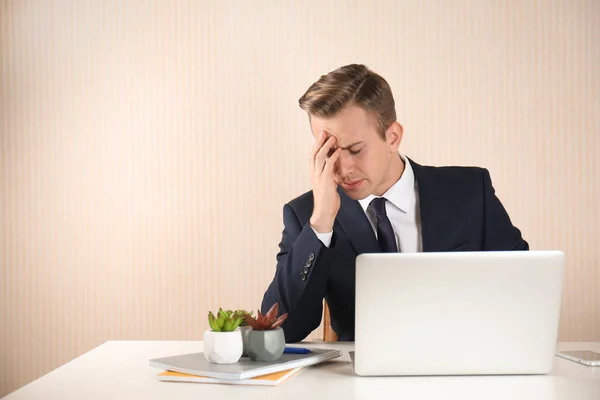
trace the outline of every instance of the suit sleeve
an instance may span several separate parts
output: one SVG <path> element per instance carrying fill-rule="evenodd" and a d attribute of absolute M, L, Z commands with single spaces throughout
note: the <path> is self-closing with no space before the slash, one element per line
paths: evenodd
<path fill-rule="evenodd" d="M 308 222 L 302 225 L 292 208 L 287 203 L 283 210 L 284 227 L 277 257 L 277 263 L 275 275 L 263 297 L 261 312 L 266 313 L 275 302 L 279 302 L 279 314 L 288 313 L 288 317 L 282 326 L 285 334 L 286 342 L 297 342 L 306 338 L 321 323 L 323 308 L 323 300 L 326 294 L 327 282 L 329 249 L 318 239 Z M 332 242 L 332 248 L 335 241 L 335 233 Z"/>
<path fill-rule="evenodd" d="M 507 212 L 495 193 L 495 190 L 492 184 L 490 175 L 488 169 L 483 169 L 484 210 L 485 219 L 484 224 L 484 250 L 494 251 L 495 250 L 529 250 L 529 245 L 522 237 L 520 230 L 513 225 Z"/>

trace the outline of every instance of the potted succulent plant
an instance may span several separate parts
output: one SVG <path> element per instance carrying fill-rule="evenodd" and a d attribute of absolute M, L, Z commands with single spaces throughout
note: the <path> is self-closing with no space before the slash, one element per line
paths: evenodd
<path fill-rule="evenodd" d="M 209 362 L 217 364 L 230 364 L 238 362 L 242 355 L 243 349 L 243 342 L 241 332 L 238 327 L 245 319 L 231 311 L 225 311 L 220 308 L 216 317 L 210 310 L 208 316 L 209 325 L 211 329 L 205 331 L 204 336 L 204 355 Z"/>
<path fill-rule="evenodd" d="M 278 303 L 275 303 L 264 316 L 258 309 L 258 316 L 254 318 L 248 314 L 244 315 L 245 320 L 251 328 L 247 334 L 247 346 L 246 350 L 249 357 L 254 361 L 274 361 L 280 358 L 285 348 L 285 337 L 281 325 L 287 317 L 287 313 L 278 317 Z"/>
<path fill-rule="evenodd" d="M 247 355 L 247 350 L 248 334 L 251 328 L 246 321 L 244 317 L 246 315 L 252 316 L 252 311 L 249 312 L 245 310 L 240 309 L 235 311 L 235 314 L 243 319 L 243 321 L 240 325 L 239 328 L 241 332 L 242 336 L 243 344 L 243 350 L 242 357 L 246 357 Z"/>

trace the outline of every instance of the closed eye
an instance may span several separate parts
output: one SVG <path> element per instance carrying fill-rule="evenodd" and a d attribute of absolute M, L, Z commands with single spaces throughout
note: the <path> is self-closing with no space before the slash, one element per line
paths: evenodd
<path fill-rule="evenodd" d="M 349 150 L 350 154 L 355 155 L 359 154 L 362 149 L 360 149 L 355 151 Z"/>

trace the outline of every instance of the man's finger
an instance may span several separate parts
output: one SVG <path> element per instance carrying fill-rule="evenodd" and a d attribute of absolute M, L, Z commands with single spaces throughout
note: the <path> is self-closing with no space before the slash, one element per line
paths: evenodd
<path fill-rule="evenodd" d="M 324 131 L 320 131 L 314 142 L 314 143 L 312 147 L 309 159 L 310 169 L 310 173 L 312 177 L 315 173 L 315 163 L 316 155 L 324 143 L 327 138 L 327 133 Z"/>
<path fill-rule="evenodd" d="M 338 160 L 342 150 L 339 146 L 334 152 L 326 161 L 326 162 L 323 173 L 326 174 L 333 175 L 336 162 Z"/>
<path fill-rule="evenodd" d="M 314 172 L 318 174 L 322 173 L 324 167 L 331 149 L 335 143 L 336 139 L 334 136 L 330 136 L 325 143 L 320 149 L 317 154 L 315 158 L 315 168 Z"/>
<path fill-rule="evenodd" d="M 321 148 L 325 142 L 327 138 L 327 134 L 325 131 L 321 131 L 317 137 L 311 151 L 311 157 L 310 159 L 312 164 L 314 164 L 315 158 L 318 152 Z"/>

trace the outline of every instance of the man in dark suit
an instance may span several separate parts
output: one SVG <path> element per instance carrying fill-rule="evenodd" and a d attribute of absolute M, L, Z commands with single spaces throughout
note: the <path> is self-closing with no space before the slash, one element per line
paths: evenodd
<path fill-rule="evenodd" d="M 528 250 L 528 245 L 495 194 L 488 170 L 475 167 L 437 167 L 423 166 L 398 152 L 404 128 L 396 121 L 395 103 L 388 83 L 380 76 L 362 65 L 355 64 L 342 67 L 323 76 L 309 88 L 299 101 L 301 108 L 307 112 L 315 141 L 310 158 L 312 190 L 287 203 L 283 208 L 284 225 L 275 275 L 263 298 L 262 311 L 266 312 L 275 302 L 279 302 L 279 313 L 289 313 L 283 327 L 287 343 L 304 340 L 321 323 L 324 298 L 328 302 L 332 327 L 342 341 L 354 341 L 355 283 L 355 258 L 362 253 L 385 252 L 414 252 Z"/>

